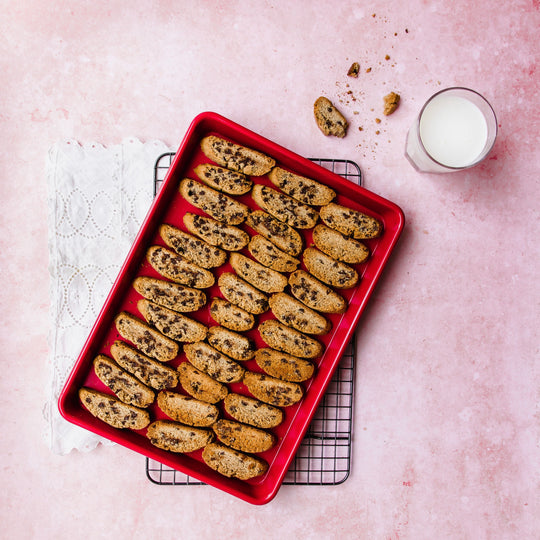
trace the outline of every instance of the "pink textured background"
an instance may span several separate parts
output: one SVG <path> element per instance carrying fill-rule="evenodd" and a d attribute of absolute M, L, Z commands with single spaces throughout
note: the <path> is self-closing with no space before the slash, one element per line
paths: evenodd
<path fill-rule="evenodd" d="M 1 351 L 0 406 L 2 412 L 0 518 L 4 538 L 186 538 L 210 538 L 527 539 L 539 538 L 539 300 L 538 265 L 540 137 L 538 106 L 540 3 L 536 0 L 493 2 L 460 1 L 358 2 L 349 1 L 213 2 L 2 1 L 0 12 L 0 67 L 3 75 L 0 96 L 1 236 L 0 339 Z M 359 327 L 352 475 L 343 485 L 332 487 L 283 487 L 272 504 L 254 508 L 210 487 L 156 487 L 145 479 L 143 458 L 120 447 L 100 448 L 90 454 L 52 455 L 43 442 L 48 310 L 45 156 L 52 143 L 65 138 L 114 144 L 131 135 L 178 145 L 193 117 L 203 110 L 214 110 L 302 155 L 353 159 L 362 166 L 366 187 L 402 206 L 408 222 L 402 239 Z M 412 169 L 403 156 L 405 134 L 421 104 L 435 91 L 451 85 L 469 86 L 484 94 L 496 110 L 501 128 L 494 152 L 479 168 L 450 176 L 421 175 Z M 311 105 L 320 94 L 331 98 L 351 121 L 350 132 L 344 140 L 325 138 L 314 125 Z M 393 117 L 382 117 L 382 96 L 393 90 L 401 94 L 403 103 Z M 345 75 L 353 60 L 361 63 L 361 75 L 355 80 Z"/>

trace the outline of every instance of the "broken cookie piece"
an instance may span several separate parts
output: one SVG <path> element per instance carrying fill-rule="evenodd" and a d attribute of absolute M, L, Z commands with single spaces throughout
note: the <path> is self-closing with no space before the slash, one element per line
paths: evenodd
<path fill-rule="evenodd" d="M 360 67 L 360 66 L 358 62 L 354 62 L 349 69 L 347 74 L 348 76 L 357 78 L 359 73 Z"/>
<path fill-rule="evenodd" d="M 384 97 L 384 112 L 383 110 L 384 115 L 389 115 L 393 113 L 397 108 L 399 104 L 400 100 L 400 96 L 394 92 L 392 92 L 385 96 Z"/>
<path fill-rule="evenodd" d="M 346 135 L 348 124 L 345 118 L 336 108 L 328 98 L 321 96 L 314 102 L 314 114 L 318 126 L 325 135 L 333 135 L 342 138 Z"/>

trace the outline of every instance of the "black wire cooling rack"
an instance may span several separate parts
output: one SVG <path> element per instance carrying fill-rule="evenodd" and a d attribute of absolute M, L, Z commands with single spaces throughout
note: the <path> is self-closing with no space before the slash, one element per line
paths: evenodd
<path fill-rule="evenodd" d="M 354 375 L 356 355 L 354 336 L 353 340 L 349 343 L 306 434 L 284 479 L 283 485 L 336 485 L 342 483 L 349 477 L 351 467 L 353 398 L 354 394 Z M 204 485 L 200 481 L 149 458 L 146 458 L 146 475 L 151 482 L 161 485 Z M 361 170 L 355 162 L 346 160 L 311 158 L 312 161 L 353 182 L 361 185 Z M 154 180 L 154 195 L 158 192 L 174 157 L 175 153 L 165 153 L 158 158 L 155 165 Z"/>

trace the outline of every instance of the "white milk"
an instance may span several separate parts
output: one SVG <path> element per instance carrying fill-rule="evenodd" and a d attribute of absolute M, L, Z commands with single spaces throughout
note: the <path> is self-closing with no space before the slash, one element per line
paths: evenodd
<path fill-rule="evenodd" d="M 464 167 L 470 165 L 477 159 L 484 149 L 488 138 L 488 127 L 484 116 L 479 108 L 468 100 L 462 97 L 447 95 L 440 95 L 432 99 L 425 108 L 421 116 L 419 128 L 421 140 L 428 153 L 438 162 L 450 167 Z"/>

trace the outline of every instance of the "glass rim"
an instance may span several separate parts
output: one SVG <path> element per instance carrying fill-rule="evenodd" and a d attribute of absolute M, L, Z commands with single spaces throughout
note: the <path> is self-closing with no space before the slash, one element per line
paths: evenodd
<path fill-rule="evenodd" d="M 434 163 L 440 166 L 448 169 L 457 171 L 466 169 L 476 165 L 484 160 L 492 149 L 498 133 L 498 123 L 496 114 L 492 106 L 484 96 L 475 90 L 466 87 L 454 86 L 443 89 L 435 93 L 428 98 L 422 107 L 418 115 L 416 125 L 419 144 L 427 157 Z M 425 109 L 430 102 L 439 95 L 454 90 L 460 90 L 474 94 L 486 103 L 493 116 L 495 123 L 495 134 L 493 140 L 493 142 L 490 147 L 481 158 L 465 166 L 457 167 L 447 165 L 433 158 L 424 145 L 420 133 L 420 121 Z"/>

